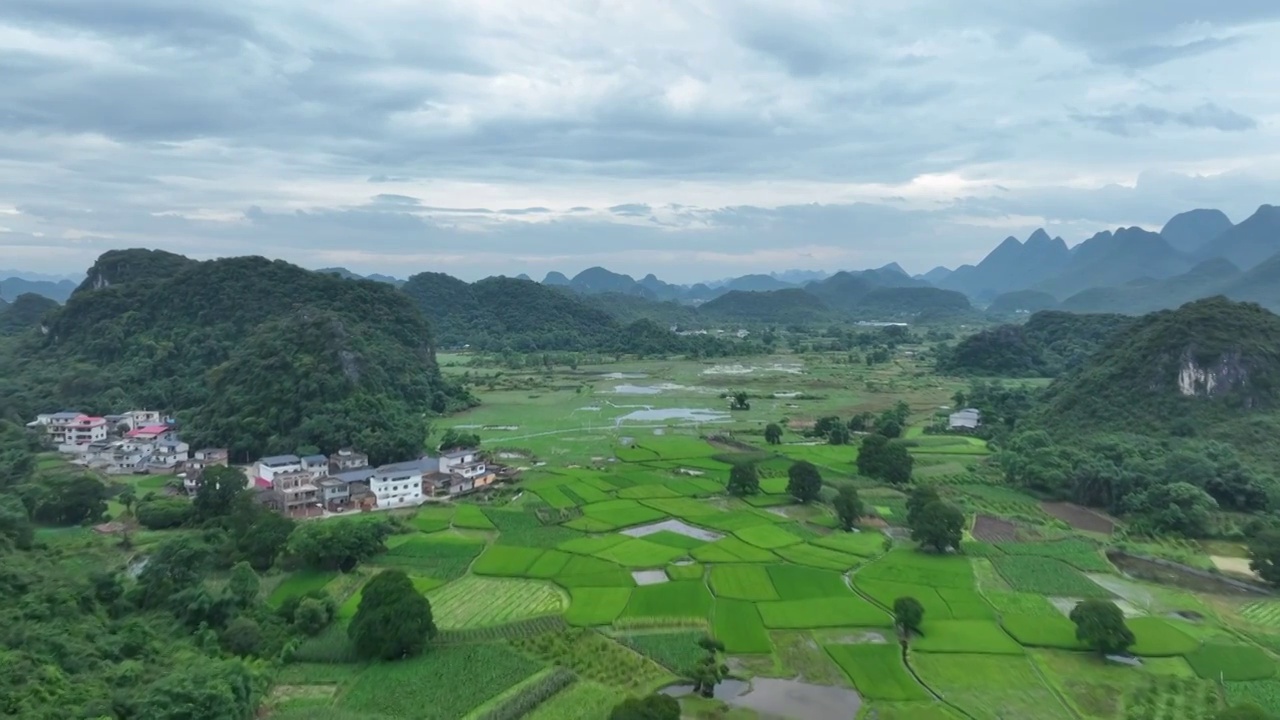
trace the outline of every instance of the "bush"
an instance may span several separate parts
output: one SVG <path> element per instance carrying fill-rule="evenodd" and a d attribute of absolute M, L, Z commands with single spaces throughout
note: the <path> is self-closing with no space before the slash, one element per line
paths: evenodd
<path fill-rule="evenodd" d="M 142 501 L 136 505 L 134 513 L 139 524 L 148 529 L 155 530 L 168 529 L 182 526 L 192 517 L 193 507 L 189 501 L 181 498 L 158 497 L 153 499 Z"/>

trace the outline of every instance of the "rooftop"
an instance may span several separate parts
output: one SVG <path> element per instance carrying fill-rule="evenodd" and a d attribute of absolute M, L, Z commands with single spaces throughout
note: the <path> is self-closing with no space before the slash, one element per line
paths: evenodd
<path fill-rule="evenodd" d="M 442 457 L 450 459 L 458 459 L 477 452 L 475 449 L 457 449 L 444 453 Z"/>
<path fill-rule="evenodd" d="M 300 458 L 295 455 L 282 455 L 276 456 L 263 457 L 259 461 L 260 464 L 272 467 L 300 463 Z"/>
<path fill-rule="evenodd" d="M 365 482 L 376 473 L 373 468 L 366 467 L 329 474 L 330 477 L 345 483 Z"/>
<path fill-rule="evenodd" d="M 328 463 L 328 456 L 318 454 L 314 455 L 302 456 L 301 461 L 309 465 L 319 465 Z"/>
<path fill-rule="evenodd" d="M 172 429 L 167 425 L 148 425 L 130 431 L 126 433 L 126 437 L 136 437 L 144 435 L 157 435 L 167 433 Z"/>

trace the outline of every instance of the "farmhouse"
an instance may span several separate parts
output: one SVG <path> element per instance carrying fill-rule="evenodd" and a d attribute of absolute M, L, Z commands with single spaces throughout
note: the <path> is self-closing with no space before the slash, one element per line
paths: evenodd
<path fill-rule="evenodd" d="M 979 410 L 971 408 L 967 408 L 950 414 L 948 420 L 948 428 L 951 430 L 970 430 L 978 428 L 981 424 L 981 414 Z"/>

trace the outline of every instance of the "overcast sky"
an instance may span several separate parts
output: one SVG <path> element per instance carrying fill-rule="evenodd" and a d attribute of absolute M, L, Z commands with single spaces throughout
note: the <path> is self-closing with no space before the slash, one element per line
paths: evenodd
<path fill-rule="evenodd" d="M 401 276 L 432 269 L 471 279 L 496 274 L 575 272 L 593 265 L 681 282 L 789 268 L 864 268 L 896 260 L 912 272 L 976 261 L 1008 234 L 1024 237 L 1040 225 L 1073 244 L 1101 229 L 1135 225 L 1157 228 L 1174 213 L 1195 207 L 1220 207 L 1237 223 L 1263 203 L 1280 201 L 1280 0 L 678 0 L 369 0 L 334 2 L 307 0 L 2 0 L 0 24 L 0 267 L 79 272 L 107 248 L 157 247 L 197 257 L 251 254 Z"/>

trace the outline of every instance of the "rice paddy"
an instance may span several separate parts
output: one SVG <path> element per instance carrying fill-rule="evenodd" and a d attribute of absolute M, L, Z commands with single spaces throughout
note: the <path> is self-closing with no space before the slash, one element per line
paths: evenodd
<path fill-rule="evenodd" d="M 335 598 L 340 622 L 306 643 L 281 673 L 291 684 L 327 686 L 321 698 L 275 709 L 281 717 L 426 717 L 483 717 L 543 692 L 522 717 L 538 720 L 603 720 L 622 697 L 646 694 L 681 678 L 705 654 L 697 640 L 709 634 L 724 644 L 732 675 L 741 680 L 784 679 L 855 690 L 864 705 L 858 716 L 892 720 L 982 720 L 1015 717 L 1112 720 L 1199 720 L 1227 699 L 1250 698 L 1280 715 L 1280 678 L 1267 629 L 1280 629 L 1280 600 L 1254 599 L 1227 604 L 1121 577 L 1103 553 L 1096 536 L 1071 534 L 1016 489 L 973 482 L 989 449 L 974 439 L 913 434 L 906 441 L 922 478 L 985 522 L 956 554 L 923 553 L 897 529 L 905 515 L 905 493 L 856 477 L 857 446 L 806 445 L 791 428 L 783 445 L 767 446 L 760 435 L 764 423 L 795 412 L 784 405 L 844 416 L 864 401 L 888 408 L 897 396 L 845 389 L 849 379 L 828 369 L 812 371 L 824 384 L 820 400 L 753 399 L 753 409 L 730 420 L 733 437 L 708 440 L 709 428 L 617 426 L 612 421 L 628 412 L 596 401 L 590 390 L 488 391 L 474 422 L 521 429 L 482 433 L 485 443 L 545 464 L 528 469 L 514 492 L 487 499 L 426 506 L 405 518 L 383 552 L 352 574 L 296 572 L 265 585 L 272 605 L 320 589 Z M 395 663 L 356 664 L 344 628 L 362 601 L 359 588 L 375 571 L 391 567 L 405 570 L 430 603 L 443 639 L 419 658 Z M 1066 614 L 1077 599 L 1123 599 L 1140 667 L 1110 665 L 1082 644 Z M 833 486 L 852 481 L 873 513 L 854 533 L 836 529 L 827 486 L 822 501 L 800 506 L 786 494 L 788 466 L 801 459 L 816 463 Z M 761 467 L 761 493 L 742 500 L 724 492 L 731 463 L 746 459 Z M 900 646 L 890 609 L 901 596 L 918 599 L 926 613 L 920 630 Z M 703 363 L 676 361 L 639 370 L 688 388 L 698 385 Z M 755 711 L 714 701 L 685 701 L 686 716 L 750 719 Z M 912 409 L 944 405 L 951 395 L 921 385 L 913 394 Z M 674 390 L 644 398 L 656 408 L 701 407 Z M 768 376 L 750 375 L 752 385 L 768 386 Z M 1172 612 L 1195 611 L 1185 622 Z"/>

